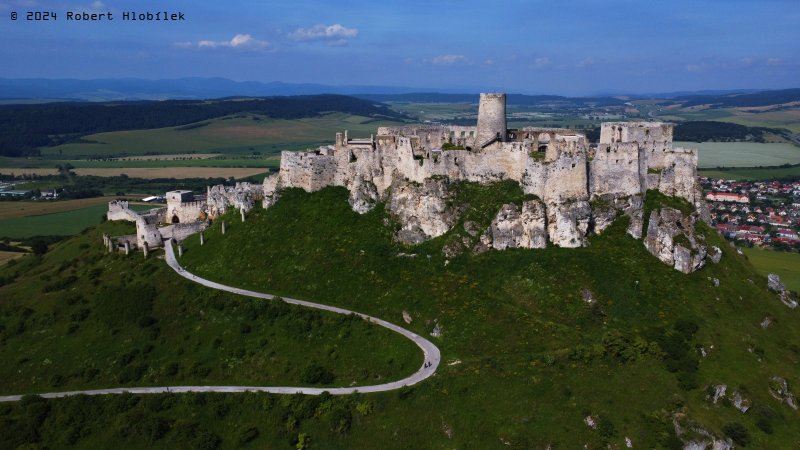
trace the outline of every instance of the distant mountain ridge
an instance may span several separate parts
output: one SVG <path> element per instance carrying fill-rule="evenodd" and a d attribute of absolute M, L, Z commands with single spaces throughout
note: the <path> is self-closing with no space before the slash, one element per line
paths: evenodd
<path fill-rule="evenodd" d="M 35 99 L 97 102 L 131 100 L 192 100 L 231 97 L 256 97 L 328 94 L 351 95 L 375 101 L 468 102 L 474 102 L 479 92 L 487 92 L 486 88 L 442 87 L 436 88 L 380 85 L 330 85 L 311 83 L 298 83 L 245 81 L 241 82 L 219 77 L 214 78 L 188 77 L 186 78 L 150 80 L 137 78 L 95 79 L 90 80 L 29 78 L 19 79 L 0 78 L 0 99 L 11 100 L 30 100 Z M 642 99 L 662 98 L 684 101 L 692 99 L 705 99 L 768 95 L 772 93 L 793 90 L 738 89 L 734 90 L 708 90 L 639 94 L 627 93 L 621 90 L 581 96 L 511 94 L 508 98 L 509 104 L 530 105 L 564 102 L 583 104 L 615 105 L 624 101 L 619 98 Z"/>
<path fill-rule="evenodd" d="M 133 78 L 80 80 L 74 79 L 12 79 L 0 78 L 0 99 L 54 99 L 92 101 L 151 100 L 192 100 L 231 97 L 251 97 L 337 94 L 342 95 L 358 93 L 397 93 L 423 91 L 428 89 L 393 86 L 350 85 L 340 86 L 307 83 L 261 82 L 252 81 L 240 82 L 222 78 L 195 78 L 189 78 L 154 80 L 137 79 Z"/>
<path fill-rule="evenodd" d="M 528 106 L 547 105 L 552 105 L 556 104 L 563 105 L 571 104 L 576 105 L 582 105 L 591 104 L 595 106 L 608 106 L 625 104 L 625 100 L 613 97 L 570 97 L 554 95 L 541 95 L 507 94 L 507 104 Z M 354 94 L 355 97 L 377 102 L 449 103 L 477 103 L 478 98 L 477 94 L 459 94 L 437 93 L 415 92 L 416 93 L 392 94 Z"/>

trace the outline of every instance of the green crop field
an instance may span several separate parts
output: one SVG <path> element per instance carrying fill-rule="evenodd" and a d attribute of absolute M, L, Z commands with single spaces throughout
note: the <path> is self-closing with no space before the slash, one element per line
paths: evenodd
<path fill-rule="evenodd" d="M 701 175 L 716 179 L 755 180 L 771 180 L 789 177 L 796 177 L 800 178 L 800 165 L 794 165 L 789 167 L 755 168 L 733 168 L 724 170 L 710 169 L 701 169 L 697 171 Z"/>
<path fill-rule="evenodd" d="M 362 137 L 374 134 L 378 126 L 393 123 L 340 113 L 331 113 L 319 117 L 294 120 L 282 120 L 250 115 L 243 117 L 229 117 L 211 120 L 187 126 L 133 131 L 123 131 L 95 134 L 83 138 L 97 143 L 76 143 L 40 148 L 43 155 L 69 159 L 118 155 L 141 155 L 149 153 L 169 154 L 174 153 L 200 153 L 251 154 L 258 151 L 263 155 L 274 154 L 287 149 L 297 150 L 334 142 L 336 132 L 349 130 L 349 137 Z"/>
<path fill-rule="evenodd" d="M 4 219 L 0 219 L 0 237 L 19 238 L 25 238 L 35 236 L 66 236 L 76 234 L 88 227 L 99 224 L 109 208 L 106 204 L 101 204 L 69 211 L 49 214 Z M 147 210 L 158 205 L 129 205 L 133 210 Z"/>
<path fill-rule="evenodd" d="M 702 168 L 733 167 L 779 166 L 783 164 L 800 164 L 800 147 L 789 144 L 774 144 L 743 142 L 675 142 L 674 145 L 690 148 L 698 148 L 698 166 Z"/>
<path fill-rule="evenodd" d="M 687 120 L 698 121 L 709 120 L 736 123 L 741 125 L 755 127 L 784 128 L 796 133 L 800 133 L 800 109 L 783 109 L 772 111 L 758 111 L 754 108 L 751 112 L 748 108 L 717 108 L 693 111 L 686 109 L 670 109 L 659 111 L 657 119 L 668 121 L 682 121 Z"/>
<path fill-rule="evenodd" d="M 279 157 L 265 158 L 236 157 L 230 156 L 220 156 L 205 159 L 149 160 L 126 160 L 110 159 L 106 160 L 88 159 L 58 159 L 50 157 L 46 158 L 41 157 L 35 158 L 16 158 L 0 157 L 0 173 L 23 172 L 17 169 L 34 168 L 54 169 L 56 165 L 70 164 L 76 168 L 93 168 L 97 169 L 114 168 L 160 168 L 183 167 L 249 168 L 266 168 L 279 166 Z"/>
<path fill-rule="evenodd" d="M 387 103 L 393 110 L 401 112 L 417 118 L 421 121 L 434 121 L 447 120 L 466 115 L 477 115 L 477 103 L 410 103 L 391 102 Z"/>
<path fill-rule="evenodd" d="M 800 254 L 796 253 L 774 251 L 755 248 L 742 248 L 745 254 L 758 272 L 765 276 L 770 273 L 778 274 L 787 288 L 796 292 L 800 292 Z"/>

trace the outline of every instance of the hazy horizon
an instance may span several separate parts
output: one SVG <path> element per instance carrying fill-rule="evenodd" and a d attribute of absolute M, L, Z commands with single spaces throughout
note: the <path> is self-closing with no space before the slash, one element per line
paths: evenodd
<path fill-rule="evenodd" d="M 468 92 L 493 90 L 528 94 L 595 95 L 599 93 L 640 94 L 682 91 L 791 88 L 800 80 L 800 8 L 791 0 L 735 0 L 726 2 L 678 0 L 656 4 L 625 0 L 564 2 L 555 7 L 544 1 L 509 1 L 500 5 L 479 1 L 413 1 L 384 4 L 363 1 L 331 2 L 304 0 L 265 3 L 246 1 L 188 3 L 166 0 L 156 6 L 130 0 L 80 1 L 76 3 L 9 0 L 0 2 L 0 29 L 5 37 L 0 56 L 5 61 L 0 78 L 88 79 L 133 78 L 156 80 L 195 77 L 244 81 L 324 84 L 334 86 L 388 86 Z M 184 13 L 185 20 L 148 22 L 123 20 L 123 11 L 148 12 Z M 88 21 L 67 20 L 66 13 L 112 14 L 114 20 Z M 32 22 L 25 20 L 26 11 L 52 11 L 58 15 L 56 21 Z M 19 14 L 17 21 L 8 19 L 12 11 Z"/>

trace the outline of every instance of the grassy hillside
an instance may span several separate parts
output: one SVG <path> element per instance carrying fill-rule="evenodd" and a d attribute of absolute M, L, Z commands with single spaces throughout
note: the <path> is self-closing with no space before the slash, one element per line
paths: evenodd
<path fill-rule="evenodd" d="M 358 385 L 408 375 L 422 364 L 419 348 L 402 337 L 358 319 L 295 307 L 279 302 L 265 302 L 214 291 L 180 278 L 157 256 L 144 260 L 141 255 L 109 254 L 103 250 L 101 233 L 116 235 L 135 231 L 128 223 L 107 223 L 58 245 L 42 258 L 28 257 L 0 269 L 0 359 L 0 394 L 56 391 L 97 387 L 198 384 L 293 385 Z M 306 372 L 315 365 L 324 377 L 317 379 Z"/>
<path fill-rule="evenodd" d="M 120 398 L 79 398 L 45 402 L 35 400 L 0 407 L 1 424 L 16 437 L 23 423 L 38 442 L 55 447 L 69 437 L 77 447 L 199 447 L 199 434 L 208 442 L 204 448 L 237 448 L 246 442 L 254 448 L 484 448 L 624 448 L 626 436 L 636 448 L 680 448 L 672 426 L 676 416 L 686 429 L 703 428 L 719 436 L 729 433 L 752 448 L 794 448 L 800 445 L 798 413 L 769 395 L 770 376 L 782 376 L 797 393 L 800 358 L 800 319 L 770 293 L 748 262 L 707 229 L 709 241 L 723 248 L 722 262 L 686 276 L 660 263 L 624 232 L 626 224 L 621 219 L 586 248 L 503 251 L 444 259 L 440 248 L 462 231 L 459 225 L 447 235 L 413 248 L 395 245 L 382 207 L 362 216 L 350 211 L 344 189 L 328 188 L 313 194 L 290 189 L 272 209 L 254 211 L 243 224 L 231 215 L 226 235 L 220 235 L 219 220 L 208 233 L 205 247 L 189 238 L 181 263 L 201 275 L 221 282 L 353 308 L 400 324 L 404 310 L 414 318 L 408 328 L 427 335 L 439 323 L 444 335 L 434 339 L 442 351 L 443 363 L 436 376 L 411 389 L 393 393 L 333 399 L 260 395 L 160 396 L 127 401 Z M 517 184 L 505 183 L 488 187 L 459 186 L 458 201 L 469 205 L 465 216 L 486 226 L 501 203 L 524 199 Z M 723 383 L 752 402 L 752 409 L 743 415 L 727 399 L 714 404 L 709 398 L 709 386 Z M 108 257 L 121 262 L 115 268 L 130 277 L 141 271 L 135 259 Z M 174 325 L 176 335 L 187 333 L 188 323 Z M 590 429 L 583 420 L 591 414 L 597 426 Z M 765 317 L 773 319 L 769 328 L 759 326 Z M 589 291 L 595 302 L 583 301 Z"/>
<path fill-rule="evenodd" d="M 255 212 L 244 225 L 233 222 L 225 238 L 211 231 L 208 245 L 201 248 L 190 240 L 184 263 L 203 276 L 258 289 L 270 289 L 367 311 L 386 318 L 399 318 L 404 309 L 416 317 L 411 329 L 429 333 L 437 320 L 445 332 L 439 343 L 446 363 L 435 380 L 419 386 L 415 395 L 386 410 L 382 419 L 404 435 L 413 434 L 411 447 L 471 445 L 490 448 L 505 440 L 521 448 L 552 443 L 562 448 L 599 447 L 610 441 L 619 447 L 627 435 L 641 448 L 673 446 L 671 415 L 678 410 L 719 436 L 729 423 L 742 423 L 754 448 L 777 448 L 798 445 L 797 412 L 775 401 L 768 393 L 769 377 L 779 375 L 796 384 L 800 347 L 786 343 L 799 341 L 798 317 L 765 289 L 765 279 L 757 275 L 747 261 L 709 231 L 708 239 L 724 250 L 723 262 L 685 276 L 661 264 L 625 233 L 622 221 L 581 249 L 515 250 L 446 260 L 439 250 L 454 232 L 416 248 L 401 248 L 392 243 L 380 209 L 360 217 L 349 211 L 344 190 L 327 189 L 312 195 L 290 190 L 273 209 Z M 520 199 L 519 188 L 512 183 L 485 189 L 464 188 L 462 198 L 473 211 L 494 211 L 506 199 Z M 705 393 L 711 384 L 726 384 L 758 405 L 761 412 L 743 415 L 727 403 L 713 405 Z M 582 421 L 589 414 L 603 418 L 603 429 L 591 430 Z M 581 299 L 584 288 L 590 290 L 597 302 L 591 305 Z M 767 330 L 759 325 L 766 316 L 776 320 Z M 487 225 L 491 213 L 471 217 Z M 369 435 L 379 431 L 368 426 L 357 432 Z M 720 279 L 720 287 L 714 287 L 708 277 Z M 701 358 L 699 347 L 709 353 Z"/>

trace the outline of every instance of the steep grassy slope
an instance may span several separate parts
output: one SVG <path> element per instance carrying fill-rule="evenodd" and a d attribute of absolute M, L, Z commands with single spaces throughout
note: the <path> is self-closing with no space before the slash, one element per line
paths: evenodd
<path fill-rule="evenodd" d="M 355 318 L 290 306 L 280 302 L 266 302 L 211 290 L 178 277 L 160 258 L 143 259 L 140 253 L 129 256 L 108 254 L 102 249 L 101 232 L 116 234 L 133 232 L 132 224 L 107 223 L 58 245 L 41 260 L 32 256 L 2 270 L 4 286 L 0 288 L 0 386 L 0 394 L 17 394 L 119 386 L 210 384 L 271 385 L 338 385 L 373 384 L 378 380 L 399 378 L 416 370 L 423 361 L 418 348 L 404 338 Z"/>
<path fill-rule="evenodd" d="M 440 323 L 445 335 L 439 341 L 446 363 L 436 380 L 415 389 L 421 393 L 411 403 L 385 412 L 385 419 L 399 430 L 414 434 L 419 446 L 448 441 L 442 429 L 452 429 L 455 442 L 496 446 L 499 440 L 534 445 L 558 442 L 564 449 L 610 441 L 620 445 L 627 435 L 640 447 L 668 445 L 671 440 L 671 413 L 680 410 L 718 436 L 726 423 L 742 422 L 752 441 L 764 446 L 783 446 L 797 439 L 797 413 L 773 400 L 768 393 L 769 377 L 777 375 L 798 383 L 798 318 L 765 290 L 765 282 L 740 255 L 709 232 L 709 240 L 724 249 L 723 262 L 686 276 L 663 265 L 645 251 L 641 243 L 625 235 L 622 221 L 583 249 L 518 250 L 444 259 L 440 250 L 448 235 L 413 249 L 393 245 L 380 208 L 362 217 L 349 211 L 344 190 L 327 189 L 312 195 L 290 190 L 273 209 L 255 212 L 243 225 L 230 218 L 229 233 L 223 237 L 213 227 L 204 248 L 189 240 L 184 261 L 188 267 L 204 276 L 257 289 L 265 289 L 355 308 L 397 321 L 405 309 L 416 319 L 410 327 L 422 334 Z M 460 200 L 470 205 L 470 218 L 487 224 L 492 211 L 506 200 L 520 201 L 519 188 L 512 183 L 485 188 L 463 187 Z M 756 428 L 757 414 L 743 415 L 729 405 L 712 405 L 705 397 L 710 384 L 726 384 L 777 417 L 771 435 Z M 602 431 L 589 429 L 582 421 L 589 413 L 607 422 Z M 597 302 L 590 305 L 581 298 L 584 290 L 590 291 Z M 766 316 L 775 319 L 775 324 L 764 330 L 759 325 Z M 721 280 L 716 288 L 709 278 Z"/>
<path fill-rule="evenodd" d="M 417 247 L 401 247 L 391 242 L 391 222 L 380 207 L 362 217 L 350 211 L 344 189 L 329 188 L 313 194 L 291 190 L 270 210 L 255 210 L 244 223 L 230 215 L 224 237 L 218 220 L 206 234 L 206 245 L 189 238 L 181 263 L 202 276 L 230 284 L 348 307 L 400 323 L 405 310 L 414 318 L 408 327 L 417 333 L 430 333 L 438 323 L 444 335 L 435 339 L 445 361 L 435 376 L 413 388 L 393 393 L 336 399 L 258 395 L 159 396 L 126 403 L 118 398 L 67 399 L 42 403 L 35 400 L 0 407 L 0 423 L 31 431 L 43 443 L 55 447 L 73 434 L 77 447 L 94 448 L 115 444 L 130 447 L 236 448 L 246 441 L 254 448 L 326 448 L 585 448 L 624 448 L 627 436 L 636 448 L 679 448 L 680 440 L 674 435 L 673 419 L 677 414 L 685 428 L 702 428 L 716 435 L 732 434 L 751 448 L 795 448 L 800 445 L 798 413 L 769 394 L 770 376 L 782 376 L 796 392 L 800 360 L 800 319 L 765 289 L 765 279 L 755 273 L 745 258 L 708 231 L 708 240 L 724 249 L 723 261 L 686 276 L 661 264 L 623 231 L 626 225 L 622 219 L 583 249 L 515 250 L 444 259 L 440 249 L 460 229 Z M 524 199 L 517 184 L 506 183 L 487 187 L 461 186 L 457 201 L 469 205 L 465 216 L 486 225 L 501 203 Z M 723 383 L 752 402 L 752 408 L 743 415 L 727 400 L 709 401 L 709 386 Z M 595 430 L 583 422 L 590 414 L 596 422 Z M 767 329 L 759 326 L 766 316 L 773 320 Z M 85 411 L 78 420 L 66 420 L 77 411 Z M 591 292 L 593 304 L 583 300 Z"/>

